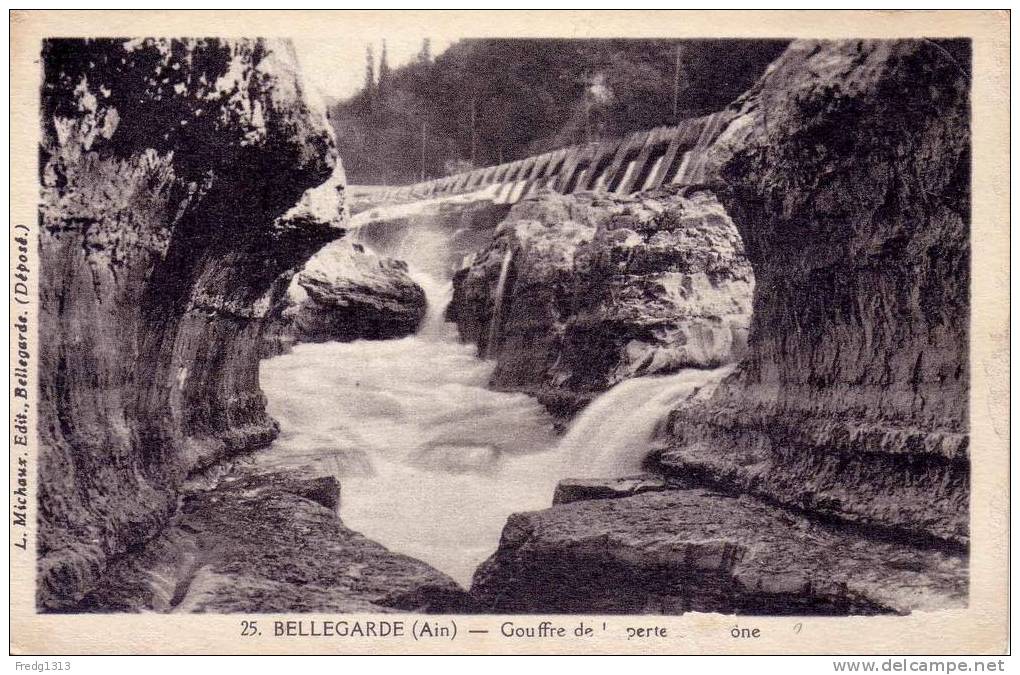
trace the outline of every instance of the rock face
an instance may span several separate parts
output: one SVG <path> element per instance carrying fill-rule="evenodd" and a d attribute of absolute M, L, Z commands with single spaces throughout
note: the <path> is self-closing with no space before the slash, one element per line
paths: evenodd
<path fill-rule="evenodd" d="M 257 381 L 263 317 L 285 290 L 291 273 L 319 248 L 344 232 L 344 178 L 324 112 L 306 101 L 289 44 L 257 40 L 51 40 L 44 43 L 43 123 L 40 257 L 44 271 L 40 288 L 40 487 L 38 604 L 43 610 L 73 607 L 96 583 L 111 558 L 154 536 L 174 511 L 178 488 L 188 473 L 224 457 L 268 443 L 276 433 Z"/>
<path fill-rule="evenodd" d="M 717 200 L 704 190 L 684 198 L 675 188 L 628 197 L 583 193 L 567 196 L 547 192 L 517 203 L 497 230 L 494 240 L 454 277 L 454 295 L 446 316 L 456 323 L 463 339 L 477 343 L 481 354 L 498 361 L 492 383 L 496 388 L 526 391 L 564 412 L 571 412 L 622 379 L 691 367 L 708 368 L 733 360 L 743 353 L 749 319 L 753 276 L 738 233 Z"/>
<path fill-rule="evenodd" d="M 564 479 L 558 482 L 554 494 L 553 501 L 554 505 L 586 500 L 601 499 L 612 499 L 626 497 L 647 492 L 661 491 L 667 489 L 668 483 L 663 477 L 652 474 L 626 477 L 603 479 Z"/>
<path fill-rule="evenodd" d="M 471 592 L 488 613 L 649 613 L 678 614 L 689 611 L 753 614 L 880 614 L 961 607 L 966 605 L 966 563 L 961 558 L 934 550 L 921 551 L 893 542 L 873 540 L 848 531 L 835 531 L 750 498 L 740 499 L 702 489 L 660 491 L 619 499 L 603 499 L 558 505 L 543 511 L 512 515 L 504 529 L 498 551 L 476 571 Z"/>
<path fill-rule="evenodd" d="M 376 256 L 359 245 L 341 241 L 327 247 L 313 257 L 296 278 L 297 287 L 304 291 L 295 308 L 288 313 L 295 340 L 304 342 L 347 341 L 358 339 L 386 339 L 403 337 L 414 333 L 426 314 L 427 304 L 424 290 L 410 278 L 406 262 Z"/>
<path fill-rule="evenodd" d="M 672 420 L 673 450 L 662 459 L 673 471 L 751 492 L 799 509 L 913 537 L 964 547 L 968 542 L 969 458 L 968 452 L 969 192 L 969 47 L 966 42 L 896 41 L 796 42 L 729 112 L 731 117 L 710 150 L 709 161 L 727 210 L 742 233 L 757 281 L 748 354 L 709 402 L 676 412 Z"/>
<path fill-rule="evenodd" d="M 344 526 L 337 516 L 341 488 L 334 478 L 293 471 L 267 471 L 238 466 L 216 480 L 213 488 L 186 490 L 170 528 L 140 553 L 113 566 L 75 610 L 95 612 L 173 612 L 260 613 L 280 612 L 462 612 L 471 609 L 470 598 L 452 579 L 419 561 L 392 552 Z"/>
<path fill-rule="evenodd" d="M 965 42 L 895 41 L 795 42 L 750 91 L 729 109 L 702 167 L 744 240 L 757 282 L 747 354 L 707 399 L 696 401 L 669 415 L 670 446 L 659 458 L 660 467 L 689 489 L 562 504 L 541 512 L 511 516 L 496 554 L 478 570 L 471 590 L 488 611 L 597 613 L 610 612 L 868 613 L 942 609 L 966 604 L 968 531 L 969 47 Z"/>

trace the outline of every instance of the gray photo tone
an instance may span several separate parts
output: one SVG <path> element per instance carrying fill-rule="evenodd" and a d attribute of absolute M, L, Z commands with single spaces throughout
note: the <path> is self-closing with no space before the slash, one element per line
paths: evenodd
<path fill-rule="evenodd" d="M 358 612 L 827 615 L 907 613 L 967 606 L 969 537 L 970 47 L 969 40 L 462 40 L 390 66 L 384 44 L 367 51 L 364 85 L 353 95 L 313 91 L 289 40 L 47 39 L 41 88 L 40 477 L 37 606 L 44 612 Z"/>

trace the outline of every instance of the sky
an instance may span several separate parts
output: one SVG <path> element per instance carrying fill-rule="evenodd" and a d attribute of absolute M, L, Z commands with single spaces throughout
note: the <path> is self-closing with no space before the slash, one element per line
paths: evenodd
<path fill-rule="evenodd" d="M 382 49 L 382 39 L 386 40 L 388 64 L 392 70 L 409 62 L 420 52 L 424 38 L 431 38 L 431 54 L 435 57 L 459 38 L 452 35 L 444 35 L 433 26 L 426 30 L 424 26 L 403 24 L 388 25 L 384 31 L 379 31 L 369 39 L 359 40 L 328 38 L 292 38 L 307 85 L 318 89 L 321 94 L 329 98 L 343 99 L 355 94 L 363 85 L 365 76 L 366 48 L 371 41 L 377 69 Z"/>

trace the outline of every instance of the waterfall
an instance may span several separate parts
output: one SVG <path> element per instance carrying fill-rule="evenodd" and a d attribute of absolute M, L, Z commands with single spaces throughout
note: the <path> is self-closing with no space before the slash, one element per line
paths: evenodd
<path fill-rule="evenodd" d="M 291 353 L 261 362 L 260 381 L 272 416 L 280 423 L 280 435 L 259 461 L 274 466 L 315 466 L 338 477 L 344 489 L 339 512 L 345 525 L 395 551 L 420 559 L 447 573 L 466 588 L 475 570 L 496 548 L 509 514 L 549 507 L 560 474 L 554 422 L 542 405 L 526 394 L 493 391 L 487 387 L 496 364 L 478 357 L 477 346 L 460 341 L 454 324 L 444 322 L 444 310 L 452 295 L 452 271 L 460 261 L 448 229 L 420 217 L 410 222 L 352 228 L 351 239 L 381 255 L 406 261 L 410 277 L 424 290 L 429 307 L 417 334 L 394 340 L 364 340 L 297 345 Z M 509 251 L 502 265 L 496 301 L 497 315 L 502 309 L 511 259 Z"/>
<path fill-rule="evenodd" d="M 710 393 L 705 388 L 712 388 L 733 369 L 733 365 L 712 370 L 687 369 L 673 375 L 640 377 L 623 381 L 594 400 L 574 421 L 558 446 L 564 464 L 563 477 L 620 477 L 639 473 L 659 425 L 670 411 L 695 398 Z"/>
<path fill-rule="evenodd" d="M 449 337 L 452 324 L 446 324 L 445 309 L 452 298 L 452 282 L 447 279 L 438 279 L 415 268 L 411 268 L 409 272 L 411 279 L 421 287 L 425 293 L 427 302 L 426 314 L 416 334 L 427 339 L 443 339 Z"/>
<path fill-rule="evenodd" d="M 493 312 L 490 323 L 488 339 L 485 351 L 486 356 L 490 356 L 494 354 L 497 341 L 505 290 L 505 286 L 513 256 L 513 249 L 509 248 L 505 253 L 502 262 L 495 292 Z"/>

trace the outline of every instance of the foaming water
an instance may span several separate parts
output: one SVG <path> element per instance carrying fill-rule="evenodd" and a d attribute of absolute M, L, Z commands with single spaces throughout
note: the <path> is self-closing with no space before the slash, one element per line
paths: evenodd
<path fill-rule="evenodd" d="M 723 375 L 725 371 L 686 371 L 673 376 L 640 378 L 623 382 L 593 402 L 562 439 L 554 434 L 554 421 L 536 400 L 524 394 L 497 392 L 486 388 L 495 364 L 476 357 L 476 346 L 459 344 L 454 327 L 442 319 L 452 291 L 445 235 L 421 227 L 394 238 L 397 243 L 382 254 L 407 260 L 412 278 L 424 289 L 430 307 L 417 335 L 397 340 L 297 345 L 291 353 L 261 362 L 261 385 L 267 397 L 269 413 L 280 423 L 280 437 L 258 459 L 260 464 L 278 466 L 314 465 L 337 476 L 341 484 L 340 516 L 347 526 L 396 551 L 425 561 L 467 587 L 477 566 L 495 550 L 509 514 L 550 507 L 556 483 L 562 478 L 625 475 L 639 470 L 660 420 L 671 410 Z M 499 284 L 504 286 L 509 254 Z"/>
<path fill-rule="evenodd" d="M 489 355 L 496 353 L 497 342 L 499 335 L 499 328 L 502 318 L 502 308 L 504 299 L 506 283 L 510 266 L 513 256 L 513 248 L 508 248 L 502 260 L 495 293 L 495 302 L 490 323 L 488 339 L 486 346 L 486 350 Z"/>

